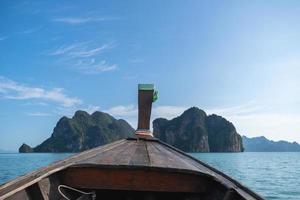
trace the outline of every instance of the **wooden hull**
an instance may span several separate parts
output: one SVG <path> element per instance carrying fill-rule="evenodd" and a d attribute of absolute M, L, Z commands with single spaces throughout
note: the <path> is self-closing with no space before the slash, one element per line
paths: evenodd
<path fill-rule="evenodd" d="M 96 195 L 96 199 L 106 199 L 108 194 L 111 199 L 172 199 L 237 200 L 261 200 L 261 197 L 231 178 L 226 175 L 180 151 L 155 139 L 143 138 L 145 139 L 132 139 L 122 140 L 78 154 L 26 175 L 0 186 L 0 199 L 44 199 L 48 200 L 63 199 L 58 190 L 59 185 L 64 185 L 87 192 L 93 191 Z M 69 195 L 74 199 L 80 198 L 70 192 Z M 90 196 L 85 199 L 92 199 Z"/>

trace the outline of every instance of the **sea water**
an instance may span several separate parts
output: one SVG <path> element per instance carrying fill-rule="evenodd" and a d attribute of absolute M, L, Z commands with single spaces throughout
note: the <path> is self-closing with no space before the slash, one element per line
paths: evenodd
<path fill-rule="evenodd" d="M 246 152 L 242 153 L 195 153 L 190 155 L 210 165 L 232 177 L 262 196 L 267 199 L 272 200 L 300 200 L 300 152 Z"/>
<path fill-rule="evenodd" d="M 27 153 L 23 154 L 15 153 L 0 153 L 0 184 L 2 184 L 16 177 L 32 171 L 33 170 L 46 166 L 51 163 L 55 161 L 60 160 L 72 154 L 62 153 Z"/>
<path fill-rule="evenodd" d="M 272 200 L 284 199 L 295 200 L 300 200 L 300 153 L 292 152 L 246 152 L 244 153 L 192 153 L 191 155 L 200 160 L 231 176 L 243 184 L 267 199 Z M 28 154 L 0 154 L 0 184 L 38 168 L 45 166 L 57 160 L 62 159 L 72 154 L 35 153 L 30 153 Z"/>

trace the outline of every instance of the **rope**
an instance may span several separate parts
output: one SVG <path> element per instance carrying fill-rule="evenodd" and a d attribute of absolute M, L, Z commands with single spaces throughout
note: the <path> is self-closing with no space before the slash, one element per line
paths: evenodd
<path fill-rule="evenodd" d="M 75 191 L 76 192 L 80 193 L 84 195 L 91 195 L 92 199 L 93 200 L 97 199 L 96 198 L 96 195 L 94 191 L 90 192 L 86 192 L 79 190 L 75 188 L 69 187 L 71 186 L 63 185 L 59 185 L 58 188 L 59 193 L 67 200 L 72 200 L 68 198 L 61 190 L 61 188 L 64 188 Z"/>

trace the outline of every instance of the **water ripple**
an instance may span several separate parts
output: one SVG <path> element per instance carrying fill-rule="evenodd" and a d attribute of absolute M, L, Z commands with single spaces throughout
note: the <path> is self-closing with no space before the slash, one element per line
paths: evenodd
<path fill-rule="evenodd" d="M 300 200 L 300 153 L 289 152 L 275 153 L 258 153 L 247 152 L 243 153 L 204 153 L 190 154 L 198 159 L 207 163 L 233 177 L 242 183 L 269 200 L 284 200 L 282 199 L 296 200 Z M 41 153 L 39 154 L 0 154 L 0 184 L 38 168 L 45 166 L 54 161 L 64 158 L 71 154 L 47 154 Z"/>
<path fill-rule="evenodd" d="M 281 200 L 285 199 L 294 200 L 300 200 L 300 153 L 294 152 L 247 152 L 243 153 L 204 153 L 190 154 L 199 160 L 203 161 L 233 177 L 242 183 L 269 200 Z"/>

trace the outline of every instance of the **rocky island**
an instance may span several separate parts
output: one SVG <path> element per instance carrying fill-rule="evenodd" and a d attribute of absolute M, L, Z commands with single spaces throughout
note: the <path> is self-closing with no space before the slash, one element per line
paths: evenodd
<path fill-rule="evenodd" d="M 33 153 L 34 150 L 28 145 L 24 143 L 23 143 L 19 149 L 19 152 L 22 153 Z"/>
<path fill-rule="evenodd" d="M 23 153 L 32 152 L 78 152 L 86 150 L 124 138 L 126 138 L 133 135 L 134 129 L 124 120 L 120 119 L 118 120 L 106 113 L 101 112 L 97 111 L 92 114 L 91 115 L 84 111 L 77 111 L 72 118 L 62 117 L 57 123 L 50 138 L 49 138 L 39 145 L 34 148 L 24 144 L 19 148 L 19 152 Z"/>
<path fill-rule="evenodd" d="M 154 136 L 165 142 L 170 144 L 186 152 L 239 152 L 243 151 L 242 138 L 237 132 L 232 123 L 220 116 L 214 115 L 208 115 L 201 109 L 193 107 L 185 111 L 181 116 L 170 120 L 160 118 L 153 121 Z M 77 111 L 72 118 L 62 117 L 57 123 L 51 136 L 39 145 L 33 148 L 26 144 L 24 144 L 19 148 L 19 152 L 23 153 L 40 152 L 79 152 L 112 142 L 129 136 L 133 136 L 134 130 L 126 121 L 121 119 L 117 120 L 109 114 L 97 111 L 90 115 L 84 111 Z"/>
<path fill-rule="evenodd" d="M 214 114 L 212 115 L 208 115 L 202 110 L 196 107 L 192 107 L 184 112 L 182 115 L 171 120 L 160 118 L 153 121 L 153 131 L 155 136 L 163 141 L 176 147 L 184 151 L 189 152 L 242 152 L 243 150 L 242 138 L 237 132 L 233 124 L 222 117 Z"/>
<path fill-rule="evenodd" d="M 245 151 L 250 152 L 300 152 L 300 145 L 296 142 L 289 142 L 281 140 L 282 141 L 274 141 L 270 140 L 263 136 L 250 138 L 245 136 L 243 136 L 243 144 L 245 148 Z"/>

